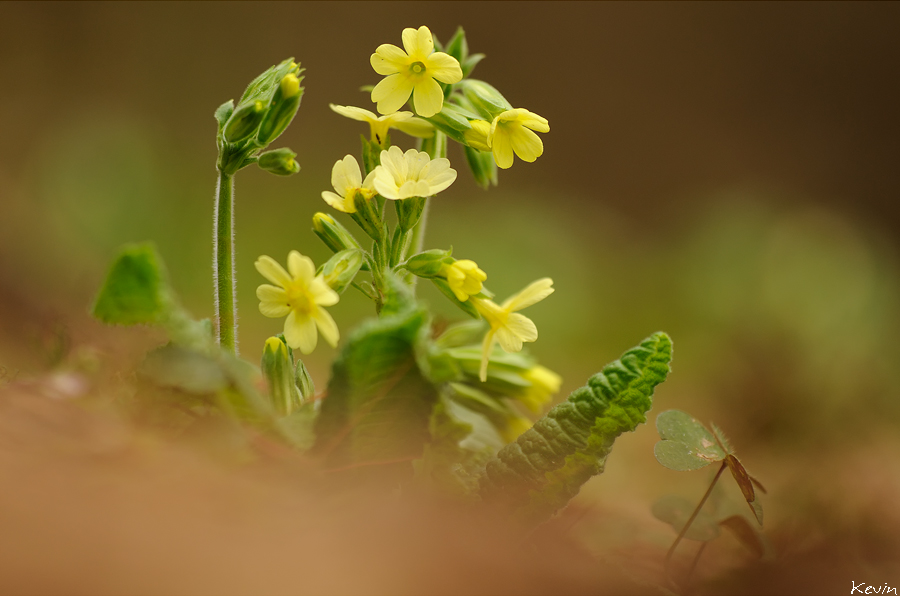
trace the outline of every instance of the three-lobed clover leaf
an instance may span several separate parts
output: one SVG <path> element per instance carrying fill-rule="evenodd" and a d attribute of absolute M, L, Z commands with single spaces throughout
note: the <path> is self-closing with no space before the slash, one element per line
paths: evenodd
<path fill-rule="evenodd" d="M 766 493 L 765 489 L 759 481 L 749 475 L 744 467 L 734 454 L 733 449 L 721 429 L 714 424 L 712 432 L 696 419 L 683 411 L 670 410 L 660 414 L 657 418 L 657 429 L 662 440 L 655 445 L 654 453 L 659 463 L 670 469 L 678 471 L 690 471 L 700 469 L 716 462 L 722 461 L 727 465 L 759 524 L 763 525 L 763 512 L 761 504 L 757 501 L 755 487 Z"/>

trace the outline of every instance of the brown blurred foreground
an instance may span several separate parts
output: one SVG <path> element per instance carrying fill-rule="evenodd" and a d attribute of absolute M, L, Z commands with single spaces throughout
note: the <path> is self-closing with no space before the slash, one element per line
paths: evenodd
<path fill-rule="evenodd" d="M 0 594 L 660 594 L 662 560 L 672 534 L 645 513 L 649 503 L 633 502 L 625 493 L 592 503 L 576 502 L 559 517 L 527 536 L 511 530 L 503 520 L 432 494 L 405 487 L 380 492 L 355 485 L 351 491 L 298 455 L 261 437 L 248 437 L 245 445 L 222 446 L 220 428 L 198 426 L 176 439 L 133 424 L 91 401 L 66 398 L 78 391 L 78 378 L 58 374 L 5 386 L 0 397 Z M 900 527 L 895 498 L 900 487 L 900 447 L 895 438 L 882 438 L 879 449 L 885 459 L 872 459 L 872 445 L 824 461 L 820 467 L 787 461 L 766 502 L 773 519 L 768 534 L 776 554 L 774 561 L 757 562 L 731 537 L 713 542 L 696 573 L 698 593 L 845 594 L 850 581 L 890 582 L 900 551 L 894 531 Z M 683 546 L 675 566 L 683 572 L 697 546 Z"/>

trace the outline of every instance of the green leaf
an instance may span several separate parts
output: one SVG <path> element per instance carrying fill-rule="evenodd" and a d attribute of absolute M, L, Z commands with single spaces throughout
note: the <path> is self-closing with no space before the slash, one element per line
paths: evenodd
<path fill-rule="evenodd" d="M 672 526 L 676 533 L 680 533 L 691 516 L 696 506 L 686 499 L 676 495 L 666 495 L 657 500 L 653 505 L 651 510 L 654 517 Z M 691 524 L 684 537 L 691 540 L 700 541 L 708 541 L 714 539 L 720 535 L 720 528 L 714 517 L 702 509 Z"/>
<path fill-rule="evenodd" d="M 424 445 L 430 440 L 429 425 L 437 395 L 435 389 L 421 374 L 416 363 L 416 344 L 424 340 L 429 332 L 429 319 L 425 310 L 405 301 L 409 297 L 402 293 L 387 301 L 382 317 L 365 322 L 350 336 L 345 347 L 333 366 L 332 379 L 316 425 L 316 453 L 325 458 L 329 467 L 333 468 L 396 463 L 395 468 L 404 474 L 412 471 L 411 461 L 422 456 Z M 405 310 L 392 310 L 402 304 L 406 305 Z"/>
<path fill-rule="evenodd" d="M 725 459 L 727 454 L 718 444 L 714 435 L 701 423 L 687 413 L 677 410 L 670 410 L 660 414 L 657 418 L 657 428 L 662 440 L 655 445 L 654 452 L 657 459 L 663 466 L 678 471 L 688 471 L 700 469 L 710 464 Z"/>
<path fill-rule="evenodd" d="M 541 523 L 569 502 L 589 478 L 602 472 L 615 439 L 623 432 L 634 430 L 637 425 L 646 421 L 645 415 L 651 406 L 654 388 L 667 378 L 672 352 L 672 342 L 665 333 L 655 333 L 590 379 L 587 385 L 574 391 L 564 403 L 558 405 L 514 442 L 501 449 L 496 458 L 488 462 L 481 484 L 481 493 L 485 501 L 501 504 L 514 510 L 517 517 L 526 522 Z"/>
<path fill-rule="evenodd" d="M 92 313 L 95 318 L 107 324 L 125 325 L 162 323 L 169 314 L 171 309 L 164 268 L 155 248 L 151 243 L 125 245 L 114 261 L 94 305 Z"/>

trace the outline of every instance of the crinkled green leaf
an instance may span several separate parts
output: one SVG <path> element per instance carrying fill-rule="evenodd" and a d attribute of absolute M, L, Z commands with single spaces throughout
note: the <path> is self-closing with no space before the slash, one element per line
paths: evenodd
<path fill-rule="evenodd" d="M 666 495 L 657 500 L 651 508 L 652 514 L 658 519 L 672 526 L 676 533 L 680 533 L 693 513 L 696 505 L 685 498 L 675 495 Z M 684 537 L 691 540 L 702 541 L 708 541 L 720 536 L 720 528 L 714 517 L 702 509 L 691 524 Z"/>
<path fill-rule="evenodd" d="M 164 268 L 155 248 L 151 243 L 125 245 L 112 264 L 93 308 L 93 316 L 104 323 L 120 325 L 153 324 L 163 322 L 169 315 L 170 305 Z"/>
<path fill-rule="evenodd" d="M 657 428 L 662 439 L 655 445 L 654 452 L 658 461 L 667 468 L 679 471 L 688 471 L 702 468 L 712 463 L 723 460 L 727 455 L 718 444 L 714 435 L 699 422 L 688 414 L 678 410 L 670 410 L 660 414 L 657 418 Z"/>
<path fill-rule="evenodd" d="M 568 503 L 588 479 L 602 472 L 615 439 L 623 432 L 634 430 L 637 425 L 646 421 L 645 415 L 651 406 L 654 388 L 667 378 L 672 352 L 672 341 L 662 332 L 653 335 L 593 376 L 584 387 L 574 391 L 565 402 L 555 407 L 514 442 L 501 449 L 496 458 L 488 462 L 481 484 L 481 493 L 485 501 L 502 504 L 515 511 L 515 515 L 524 521 L 540 523 Z"/>
<path fill-rule="evenodd" d="M 421 457 L 425 443 L 430 440 L 429 425 L 433 406 L 437 399 L 436 389 L 420 373 L 415 359 L 416 346 L 429 332 L 427 312 L 412 303 L 406 303 L 408 308 L 395 313 L 396 305 L 389 309 L 387 302 L 382 317 L 365 322 L 351 335 L 333 367 L 332 379 L 316 425 L 316 452 L 326 458 L 330 467 L 338 467 L 381 463 Z M 388 301 L 397 303 L 398 295 Z M 406 469 L 413 469 L 407 462 Z"/>

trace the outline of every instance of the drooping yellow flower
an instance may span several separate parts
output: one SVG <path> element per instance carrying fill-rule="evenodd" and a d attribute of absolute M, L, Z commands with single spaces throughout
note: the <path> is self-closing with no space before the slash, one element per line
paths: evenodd
<path fill-rule="evenodd" d="M 444 264 L 441 269 L 441 274 L 445 277 L 450 288 L 456 297 L 461 302 L 465 302 L 470 296 L 478 294 L 482 291 L 482 284 L 487 278 L 486 273 L 478 267 L 476 263 L 471 260 L 465 259 L 455 261 L 451 264 Z"/>
<path fill-rule="evenodd" d="M 498 305 L 491 300 L 473 297 L 469 298 L 478 311 L 491 327 L 483 341 L 480 374 L 481 382 L 487 381 L 487 369 L 490 353 L 496 340 L 502 349 L 507 352 L 517 352 L 521 350 L 524 342 L 534 342 L 538 336 L 537 328 L 530 319 L 516 312 L 536 303 L 553 293 L 552 279 L 544 278 L 534 282 L 516 294 L 507 299 L 502 305 Z"/>
<path fill-rule="evenodd" d="M 404 153 L 399 147 L 393 146 L 388 150 L 381 152 L 381 165 L 374 170 L 374 187 L 381 196 L 388 199 L 399 200 L 415 197 L 430 197 L 448 188 L 456 179 L 458 173 L 450 167 L 450 162 L 445 158 L 431 159 L 427 153 L 410 149 Z"/>
<path fill-rule="evenodd" d="M 339 300 L 338 294 L 328 286 L 321 275 L 316 276 L 313 261 L 295 250 L 288 254 L 288 272 L 270 256 L 261 256 L 255 263 L 255 267 L 263 276 L 276 285 L 263 284 L 258 287 L 256 294 L 260 300 L 259 309 L 264 316 L 275 318 L 286 316 L 284 334 L 287 345 L 293 349 L 298 349 L 304 354 L 309 354 L 316 348 L 318 331 L 330 345 L 336 346 L 339 338 L 337 325 L 329 313 L 322 308 L 336 304 Z"/>
<path fill-rule="evenodd" d="M 466 141 L 469 146 L 482 151 L 491 151 L 491 147 L 488 143 L 488 138 L 490 134 L 491 127 L 491 123 L 483 120 L 473 120 L 469 122 L 471 128 L 463 133 Z"/>
<path fill-rule="evenodd" d="M 364 181 L 362 179 L 361 170 L 358 163 L 354 157 L 348 154 L 342 159 L 337 161 L 333 167 L 331 181 L 336 192 L 323 191 L 321 196 L 330 206 L 344 213 L 356 213 L 356 208 L 354 202 L 355 197 L 358 193 L 367 199 L 371 199 L 376 193 L 373 185 L 375 171 L 369 173 Z"/>
<path fill-rule="evenodd" d="M 378 116 L 369 110 L 352 106 L 344 106 L 329 104 L 330 108 L 335 112 L 341 115 L 354 120 L 366 122 L 370 125 L 371 140 L 379 144 L 383 143 L 390 129 L 395 128 L 405 133 L 418 138 L 429 138 L 434 136 L 434 128 L 431 123 L 415 116 L 412 112 L 404 111 L 382 116 Z"/>
<path fill-rule="evenodd" d="M 462 78 L 462 71 L 458 61 L 446 53 L 434 51 L 434 44 L 431 32 L 425 25 L 417 29 L 407 28 L 402 31 L 402 41 L 405 51 L 392 44 L 381 44 L 370 58 L 371 65 L 378 74 L 387 76 L 375 86 L 370 96 L 380 113 L 389 114 L 399 110 L 407 101 L 412 93 L 417 114 L 423 117 L 430 117 L 441 111 L 444 95 L 438 81 L 449 84 L 459 82 Z"/>
<path fill-rule="evenodd" d="M 546 133 L 550 130 L 548 120 L 521 107 L 503 112 L 493 119 L 487 139 L 487 143 L 491 148 L 496 164 L 501 168 L 505 169 L 512 166 L 514 153 L 527 162 L 534 162 L 543 152 L 543 143 L 534 131 Z"/>

